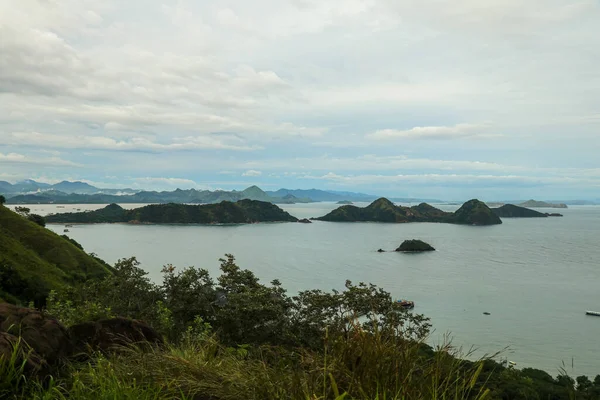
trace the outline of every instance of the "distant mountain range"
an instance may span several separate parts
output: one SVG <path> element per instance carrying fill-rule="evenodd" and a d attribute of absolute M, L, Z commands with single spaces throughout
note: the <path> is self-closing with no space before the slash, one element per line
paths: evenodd
<path fill-rule="evenodd" d="M 101 189 L 80 181 L 71 182 L 66 180 L 56 184 L 50 184 L 39 182 L 32 180 L 24 180 L 14 184 L 4 181 L 0 181 L 0 193 L 4 194 L 7 198 L 11 195 L 15 195 L 36 194 L 41 193 L 48 194 L 48 192 L 61 192 L 64 194 L 109 194 L 120 195 L 133 194 L 140 191 L 129 189 Z"/>
<path fill-rule="evenodd" d="M 53 185 L 29 180 L 13 184 L 0 180 L 0 193 L 6 197 L 9 204 L 94 204 L 127 203 L 218 203 L 225 200 L 234 202 L 247 199 L 282 204 L 307 203 L 325 201 L 369 201 L 378 197 L 361 193 L 345 192 L 332 192 L 314 189 L 308 190 L 294 190 L 284 189 L 266 192 L 256 186 L 251 186 L 242 191 L 226 191 L 220 190 L 212 191 L 191 189 L 187 190 L 177 189 L 173 191 L 145 191 L 129 189 L 103 189 L 95 187 L 84 182 L 74 182 L 64 181 Z"/>
<path fill-rule="evenodd" d="M 55 184 L 44 183 L 31 180 L 25 180 L 14 184 L 4 181 L 0 181 L 0 193 L 6 197 L 9 204 L 77 204 L 146 203 L 217 203 L 225 200 L 234 202 L 245 199 L 264 201 L 279 204 L 287 204 L 317 202 L 372 202 L 381 196 L 354 192 L 311 189 L 287 189 L 283 188 L 276 191 L 264 191 L 255 185 L 241 191 L 234 190 L 230 191 L 218 190 L 214 191 L 190 189 L 186 190 L 177 189 L 173 191 L 151 191 L 130 189 L 113 189 L 99 188 L 80 181 L 65 181 Z M 443 203 L 443 200 L 422 198 L 393 198 L 388 198 L 397 203 L 409 204 L 414 203 Z M 598 202 L 583 200 L 572 201 L 550 202 L 572 205 L 585 205 L 598 204 Z M 489 205 L 516 204 L 524 206 L 523 201 L 510 201 L 488 202 Z"/>

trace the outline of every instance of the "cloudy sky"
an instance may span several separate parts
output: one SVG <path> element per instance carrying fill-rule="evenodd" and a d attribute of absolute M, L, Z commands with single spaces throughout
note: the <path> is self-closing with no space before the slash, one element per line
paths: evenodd
<path fill-rule="evenodd" d="M 349 190 L 396 196 L 427 196 L 448 199 L 478 197 L 488 199 L 544 198 L 549 199 L 600 198 L 600 3 L 596 0 L 453 0 L 218 0 L 210 1 L 127 0 L 0 0 L 0 180 L 38 179 L 43 181 L 84 180 L 99 186 L 168 189 L 192 187 L 238 189 L 254 184 L 270 190 L 281 187 Z"/>

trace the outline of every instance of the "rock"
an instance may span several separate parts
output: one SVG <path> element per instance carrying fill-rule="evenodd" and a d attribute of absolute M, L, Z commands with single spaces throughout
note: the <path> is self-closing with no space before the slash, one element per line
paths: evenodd
<path fill-rule="evenodd" d="M 0 359 L 9 360 L 13 357 L 13 353 L 17 350 L 17 357 L 15 361 L 17 365 L 23 365 L 24 373 L 28 375 L 34 375 L 39 373 L 44 370 L 47 365 L 45 361 L 23 340 L 19 340 L 19 338 L 6 332 L 0 332 Z"/>
<path fill-rule="evenodd" d="M 302 219 L 299 219 L 298 222 L 301 223 L 312 223 L 312 221 L 306 218 Z"/>
<path fill-rule="evenodd" d="M 559 213 L 546 213 L 545 215 L 549 217 L 563 217 L 563 215 Z"/>
<path fill-rule="evenodd" d="M 415 252 L 436 251 L 433 247 L 427 243 L 416 239 L 411 240 L 406 240 L 395 250 L 398 252 Z"/>
<path fill-rule="evenodd" d="M 23 341 L 35 351 L 38 356 L 45 360 L 49 365 L 56 365 L 59 361 L 68 357 L 71 350 L 71 342 L 67 329 L 58 321 L 36 310 L 16 306 L 6 303 L 0 303 L 0 332 L 4 332 L 17 337 L 21 337 Z"/>
<path fill-rule="evenodd" d="M 487 312 L 482 313 L 485 315 L 491 315 L 491 313 Z"/>
<path fill-rule="evenodd" d="M 378 249 L 377 252 L 382 253 L 386 251 L 382 249 Z"/>
<path fill-rule="evenodd" d="M 87 322 L 69 327 L 69 333 L 72 339 L 75 353 L 86 353 L 90 350 L 98 350 L 103 352 L 107 352 L 116 347 L 134 344 L 140 345 L 141 344 L 160 345 L 164 344 L 162 337 L 155 329 L 140 321 L 123 318 L 115 318 L 102 320 L 95 322 Z"/>

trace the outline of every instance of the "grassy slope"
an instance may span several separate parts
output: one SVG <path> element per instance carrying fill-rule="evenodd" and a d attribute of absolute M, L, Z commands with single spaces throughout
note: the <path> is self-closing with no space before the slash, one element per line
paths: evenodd
<path fill-rule="evenodd" d="M 108 267 L 84 252 L 70 242 L 51 231 L 33 223 L 4 207 L 0 206 L 0 268 L 12 267 L 19 278 L 25 281 L 28 287 L 32 287 L 42 298 L 50 289 L 55 289 L 74 282 L 106 275 L 109 271 Z M 0 298 L 16 300 L 0 289 Z M 23 301 L 34 300 L 31 298 L 18 298 Z"/>

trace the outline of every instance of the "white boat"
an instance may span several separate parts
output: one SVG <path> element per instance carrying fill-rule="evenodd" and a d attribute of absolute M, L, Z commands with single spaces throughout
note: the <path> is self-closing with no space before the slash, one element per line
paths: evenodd
<path fill-rule="evenodd" d="M 586 311 L 586 315 L 596 316 L 600 316 L 600 312 L 596 311 Z"/>

